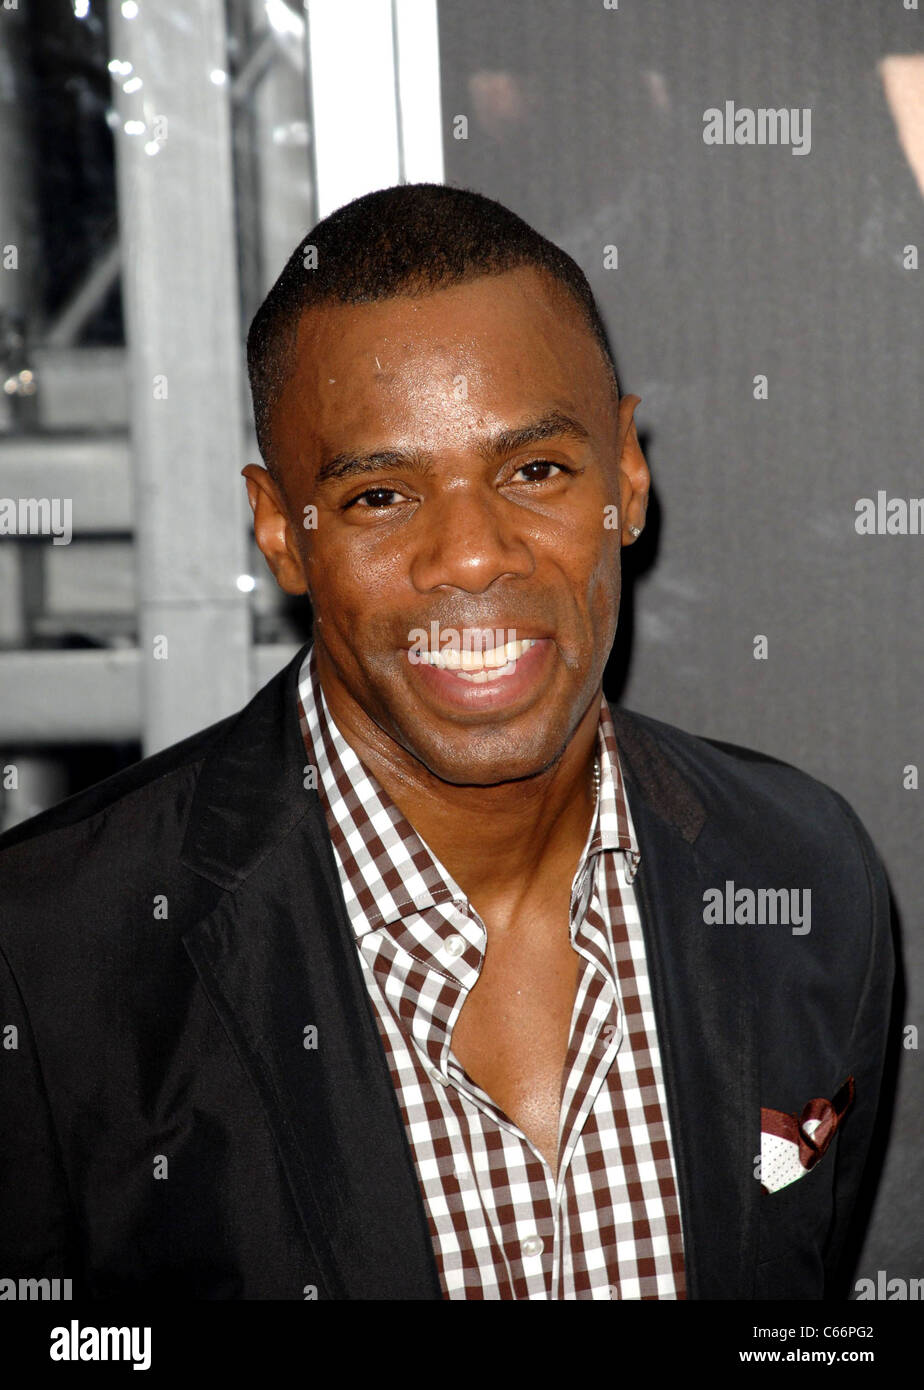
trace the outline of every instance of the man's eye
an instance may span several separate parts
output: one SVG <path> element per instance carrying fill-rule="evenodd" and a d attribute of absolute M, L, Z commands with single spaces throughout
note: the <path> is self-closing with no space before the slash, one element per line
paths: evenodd
<path fill-rule="evenodd" d="M 555 469 L 562 473 L 570 472 L 563 465 L 547 460 L 535 460 L 521 466 L 515 471 L 527 474 L 526 481 L 531 482 L 539 482 L 548 480 L 552 475 L 549 470 Z"/>
<path fill-rule="evenodd" d="M 389 500 L 401 495 L 396 490 L 385 488 L 376 488 L 365 491 L 347 503 L 344 509 L 363 503 L 360 509 L 386 509 L 389 505 Z"/>

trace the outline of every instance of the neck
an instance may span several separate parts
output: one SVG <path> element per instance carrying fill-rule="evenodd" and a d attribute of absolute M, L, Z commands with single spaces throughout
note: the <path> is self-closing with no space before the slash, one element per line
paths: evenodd
<path fill-rule="evenodd" d="M 364 738 L 362 727 L 345 712 L 330 706 L 336 724 L 350 746 L 455 880 L 484 921 L 510 922 L 525 908 L 568 892 L 585 845 L 596 804 L 594 773 L 602 688 L 598 688 L 561 757 L 549 768 L 531 778 L 489 786 L 458 786 L 438 779 L 403 749 L 374 737 Z"/>

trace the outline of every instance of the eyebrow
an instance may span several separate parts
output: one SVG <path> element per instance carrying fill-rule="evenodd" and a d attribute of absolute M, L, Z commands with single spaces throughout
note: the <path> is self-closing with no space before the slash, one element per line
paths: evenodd
<path fill-rule="evenodd" d="M 590 436 L 590 431 L 576 418 L 555 407 L 538 418 L 518 427 L 504 429 L 483 438 L 475 445 L 476 451 L 488 462 L 493 462 L 522 447 L 559 437 L 566 437 L 585 442 Z M 317 484 L 395 467 L 420 474 L 431 472 L 435 456 L 429 451 L 417 449 L 405 450 L 386 449 L 366 452 L 343 451 L 326 460 L 318 471 Z"/>

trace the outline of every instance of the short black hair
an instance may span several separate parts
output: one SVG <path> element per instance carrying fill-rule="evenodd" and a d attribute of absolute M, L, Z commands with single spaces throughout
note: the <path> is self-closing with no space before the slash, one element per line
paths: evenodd
<path fill-rule="evenodd" d="M 588 281 L 576 261 L 504 205 L 473 190 L 432 183 L 416 183 L 376 190 L 357 198 L 322 220 L 300 241 L 251 322 L 247 339 L 247 359 L 258 445 L 271 475 L 281 482 L 271 438 L 271 421 L 276 404 L 292 370 L 298 324 L 305 309 L 323 303 L 359 304 L 432 291 L 484 275 L 496 275 L 527 265 L 545 271 L 570 291 L 600 347 L 618 400 L 618 379 L 606 332 Z"/>

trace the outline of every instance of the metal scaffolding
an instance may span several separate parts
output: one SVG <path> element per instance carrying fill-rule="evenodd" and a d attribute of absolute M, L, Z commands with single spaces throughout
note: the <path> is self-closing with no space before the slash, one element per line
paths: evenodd
<path fill-rule="evenodd" d="M 108 0 L 110 125 L 115 148 L 118 228 L 54 316 L 4 354 L 6 414 L 0 422 L 0 499 L 36 496 L 73 499 L 74 544 L 53 551 L 47 538 L 2 537 L 0 550 L 0 764 L 41 764 L 41 745 L 138 739 L 147 754 L 237 709 L 291 655 L 292 644 L 254 642 L 255 616 L 280 598 L 252 540 L 241 467 L 257 458 L 242 349 L 246 322 L 311 221 L 365 191 L 403 181 L 443 181 L 436 0 L 308 0 L 303 10 L 279 0 L 197 0 L 194 5 Z M 25 241 L 31 219 L 25 122 L 9 122 L 0 145 L 0 162 L 13 196 L 0 242 Z M 120 280 L 127 347 L 80 346 L 83 326 Z M 29 316 L 29 277 L 10 285 L 0 308 Z M 77 615 L 86 651 L 57 641 L 65 618 Z M 0 43 L 24 48 L 23 28 L 5 24 Z M 7 804 L 7 825 L 27 811 L 22 799 Z M 46 801 L 61 783 L 49 756 Z"/>

